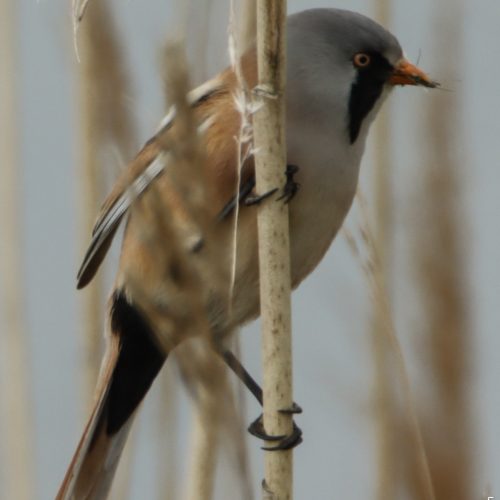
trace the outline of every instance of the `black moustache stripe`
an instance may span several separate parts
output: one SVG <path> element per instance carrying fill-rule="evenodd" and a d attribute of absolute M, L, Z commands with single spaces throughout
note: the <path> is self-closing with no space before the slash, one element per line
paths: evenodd
<path fill-rule="evenodd" d="M 349 137 L 352 145 L 358 137 L 363 121 L 366 117 L 382 94 L 383 88 L 393 69 L 389 62 L 381 54 L 367 53 L 371 58 L 371 64 L 365 68 L 357 68 L 357 77 L 351 88 L 348 111 L 348 125 Z"/>

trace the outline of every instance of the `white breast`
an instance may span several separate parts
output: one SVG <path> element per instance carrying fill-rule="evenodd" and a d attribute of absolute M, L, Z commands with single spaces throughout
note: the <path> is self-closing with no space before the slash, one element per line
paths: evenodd
<path fill-rule="evenodd" d="M 288 163 L 300 167 L 295 179 L 300 185 L 299 190 L 290 204 L 290 214 L 292 277 L 293 287 L 297 286 L 317 265 L 329 247 L 341 226 L 350 207 L 356 190 L 360 162 L 365 140 L 354 146 L 349 145 L 346 137 L 331 128 L 295 126 L 288 130 Z"/>

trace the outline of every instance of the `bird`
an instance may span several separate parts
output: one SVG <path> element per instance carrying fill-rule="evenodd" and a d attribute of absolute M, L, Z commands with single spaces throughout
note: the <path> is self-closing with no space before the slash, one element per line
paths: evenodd
<path fill-rule="evenodd" d="M 117 274 L 109 304 L 106 330 L 107 346 L 98 381 L 94 407 L 58 493 L 57 500 L 106 499 L 125 442 L 136 411 L 171 351 L 192 333 L 185 320 L 191 316 L 190 303 L 177 293 L 181 285 L 197 279 L 205 284 L 195 306 L 203 309 L 214 345 L 221 346 L 234 331 L 259 315 L 258 240 L 256 218 L 259 204 L 279 202 L 289 205 L 291 276 L 293 289 L 316 268 L 337 234 L 352 204 L 368 132 L 384 100 L 396 85 L 434 88 L 439 84 L 407 59 L 396 37 L 380 25 L 362 14 L 340 9 L 316 8 L 289 15 L 286 22 L 287 44 L 286 93 L 285 97 L 287 160 L 283 167 L 285 183 L 270 193 L 256 193 L 253 156 L 256 152 L 249 140 L 242 162 L 236 138 L 240 132 L 244 118 L 235 98 L 242 83 L 251 90 L 258 84 L 256 48 L 252 45 L 240 60 L 241 76 L 233 65 L 186 96 L 196 124 L 195 134 L 204 154 L 196 158 L 200 177 L 188 179 L 194 190 L 198 182 L 206 193 L 196 207 L 204 221 L 202 225 L 190 212 L 186 184 L 176 185 L 175 146 L 179 136 L 179 110 L 171 109 L 158 130 L 126 167 L 103 204 L 77 279 L 77 288 L 84 288 L 94 277 L 122 221 L 125 225 Z M 223 358 L 259 399 L 259 387 L 229 351 L 221 348 Z M 151 235 L 165 220 L 180 237 L 175 241 L 167 236 L 151 249 Z M 234 254 L 233 239 L 236 213 L 238 222 L 236 257 L 233 273 L 229 272 Z M 210 281 L 218 266 L 226 270 Z M 168 251 L 177 244 L 176 256 Z M 228 300 L 227 289 L 233 290 Z"/>

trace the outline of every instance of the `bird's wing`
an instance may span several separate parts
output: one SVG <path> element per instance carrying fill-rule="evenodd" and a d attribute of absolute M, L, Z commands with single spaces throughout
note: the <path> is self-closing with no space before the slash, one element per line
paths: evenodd
<path fill-rule="evenodd" d="M 135 198 L 139 196 L 156 177 L 161 174 L 165 166 L 165 154 L 161 154 L 157 145 L 154 141 L 149 141 L 126 170 L 118 179 L 113 189 L 102 206 L 101 211 L 92 231 L 92 238 L 77 275 L 77 287 L 82 288 L 88 284 L 95 274 L 106 254 L 123 216 L 127 211 Z"/>
<path fill-rule="evenodd" d="M 122 219 L 135 199 L 140 196 L 165 169 L 168 162 L 168 152 L 160 146 L 161 138 L 168 134 L 175 121 L 175 112 L 173 108 L 164 119 L 154 137 L 148 141 L 139 153 L 118 178 L 113 189 L 104 202 L 92 233 L 92 238 L 77 275 L 77 288 L 83 288 L 91 281 L 105 256 Z M 239 115 L 234 102 L 235 77 L 233 72 L 228 70 L 219 77 L 206 83 L 189 94 L 188 99 L 201 123 L 200 129 L 210 136 L 211 144 L 206 152 L 208 157 L 207 166 L 208 170 L 216 170 L 214 178 L 227 177 L 226 185 L 234 175 L 233 171 L 236 160 L 235 138 L 239 127 Z M 214 116 L 215 110 L 224 110 L 231 117 Z M 254 167 L 247 161 L 245 172 L 250 172 Z M 211 130 L 206 130 L 208 123 Z M 228 193 L 226 200 L 231 197 Z M 206 138 L 207 145 L 210 140 Z"/>

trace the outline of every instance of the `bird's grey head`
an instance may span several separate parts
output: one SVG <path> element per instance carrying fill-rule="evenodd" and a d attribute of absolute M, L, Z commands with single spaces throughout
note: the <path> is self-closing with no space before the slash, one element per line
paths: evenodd
<path fill-rule="evenodd" d="M 380 103 L 385 90 L 396 84 L 434 85 L 423 73 L 404 59 L 400 44 L 394 36 L 374 21 L 362 15 L 350 11 L 335 9 L 311 9 L 290 16 L 288 22 L 288 90 L 294 93 L 287 102 L 292 103 L 298 99 L 306 100 L 311 114 L 327 113 L 335 117 L 341 117 L 339 121 L 350 144 L 355 144 L 364 125 L 368 125 Z M 407 65 L 403 74 L 400 70 L 403 64 Z M 305 109 L 300 109 L 302 117 Z M 405 77 L 397 79 L 396 75 Z"/>

